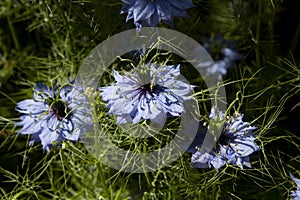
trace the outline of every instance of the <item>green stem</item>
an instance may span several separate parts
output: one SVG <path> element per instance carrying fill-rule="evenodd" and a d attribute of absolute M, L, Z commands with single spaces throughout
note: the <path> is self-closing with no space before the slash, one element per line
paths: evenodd
<path fill-rule="evenodd" d="M 69 30 L 70 26 L 69 23 L 65 15 L 65 12 L 62 8 L 63 5 L 57 0 L 55 0 L 55 2 L 58 8 L 60 15 L 62 18 L 64 22 L 64 23 L 67 27 Z"/>
<path fill-rule="evenodd" d="M 16 51 L 20 51 L 20 47 L 19 43 L 14 27 L 11 19 L 9 15 L 8 14 L 7 19 L 8 24 L 12 37 L 12 38 L 14 42 L 15 48 L 18 50 Z"/>
<path fill-rule="evenodd" d="M 261 22 L 261 18 L 262 12 L 263 2 L 262 0 L 258 0 L 258 17 L 256 27 L 256 34 L 255 39 L 256 47 L 255 51 L 256 57 L 256 63 L 258 67 L 259 65 L 259 68 L 261 64 L 259 48 L 260 35 Z"/>
<path fill-rule="evenodd" d="M 102 167 L 100 163 L 97 163 L 97 166 L 99 174 L 100 181 L 104 190 L 105 195 L 106 193 L 106 198 L 108 199 L 112 199 L 110 197 L 109 187 L 108 189 L 108 183 L 107 185 L 106 180 L 102 170 Z"/>

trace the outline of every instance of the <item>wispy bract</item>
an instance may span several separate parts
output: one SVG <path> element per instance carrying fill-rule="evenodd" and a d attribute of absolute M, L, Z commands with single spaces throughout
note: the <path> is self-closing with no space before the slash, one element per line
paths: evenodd
<path fill-rule="evenodd" d="M 38 83 L 35 88 L 33 96 L 33 99 L 24 100 L 18 103 L 16 109 L 19 113 L 24 114 L 20 117 L 21 121 L 14 124 L 17 126 L 22 126 L 22 128 L 18 134 L 31 135 L 30 145 L 35 142 L 41 142 L 43 149 L 49 151 L 52 146 L 64 140 L 78 141 L 80 134 L 84 134 L 87 127 L 91 127 L 92 123 L 91 116 L 89 115 L 90 111 L 86 98 L 80 90 L 69 85 L 60 88 L 56 86 L 52 89 L 45 85 L 40 83 Z"/>
<path fill-rule="evenodd" d="M 252 131 L 257 128 L 252 126 L 247 122 L 242 122 L 243 115 L 238 115 L 234 117 L 225 118 L 225 115 L 221 112 L 217 113 L 216 109 L 214 107 L 209 117 L 214 121 L 221 122 L 225 119 L 222 133 L 215 146 L 209 153 L 201 153 L 199 149 L 194 153 L 193 153 L 191 161 L 193 167 L 198 168 L 209 168 L 213 167 L 217 170 L 223 166 L 227 163 L 236 165 L 243 169 L 243 165 L 251 168 L 250 159 L 250 155 L 255 151 L 259 150 L 259 146 L 254 143 L 255 137 Z M 200 147 L 201 143 L 197 146 Z"/>
<path fill-rule="evenodd" d="M 122 0 L 123 6 L 121 10 L 121 14 L 128 13 L 126 21 L 133 19 L 135 24 L 137 28 L 148 26 L 154 27 L 161 21 L 162 21 L 171 26 L 173 26 L 173 18 L 177 16 L 182 17 L 188 16 L 187 15 L 186 9 L 190 8 L 194 6 L 191 0 Z"/>
<path fill-rule="evenodd" d="M 133 123 L 137 123 L 142 119 L 149 119 L 161 125 L 167 115 L 176 116 L 180 116 L 185 110 L 183 104 L 184 101 L 191 98 L 190 96 L 193 87 L 184 81 L 184 80 L 180 75 L 180 65 L 160 66 L 153 63 L 150 63 L 133 71 L 125 73 L 125 75 L 121 75 L 116 71 L 114 71 L 114 77 L 117 83 L 114 83 L 109 86 L 99 88 L 103 100 L 108 102 L 107 107 L 110 108 L 109 113 L 117 116 L 117 124 Z"/>

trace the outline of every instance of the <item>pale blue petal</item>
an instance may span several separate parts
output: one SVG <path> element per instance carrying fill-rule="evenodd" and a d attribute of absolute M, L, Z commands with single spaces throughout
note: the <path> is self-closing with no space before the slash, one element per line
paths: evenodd
<path fill-rule="evenodd" d="M 300 187 L 300 179 L 295 178 L 292 174 L 289 175 L 293 178 L 292 179 L 296 184 L 298 188 L 299 191 Z"/>
<path fill-rule="evenodd" d="M 48 151 L 49 150 L 49 146 L 53 145 L 53 144 L 57 139 L 59 136 L 59 135 L 56 131 L 52 131 L 46 128 L 44 128 L 39 135 L 40 140 L 43 147 L 43 149 Z"/>
<path fill-rule="evenodd" d="M 41 83 L 37 83 L 33 96 L 33 99 L 37 101 L 42 101 L 42 102 L 49 98 L 53 98 L 53 91 L 47 86 Z"/>
<path fill-rule="evenodd" d="M 235 45 L 238 43 L 235 41 L 229 41 L 225 40 L 223 35 L 219 34 L 218 34 L 213 38 L 212 39 L 206 38 L 204 40 L 204 47 L 211 55 L 215 62 L 215 66 L 207 67 L 207 74 L 211 74 L 218 73 L 221 75 L 226 75 L 229 68 L 231 68 L 235 66 L 236 61 L 240 60 L 242 59 L 242 55 L 235 51 Z M 220 49 L 217 53 L 214 49 Z M 214 48 L 217 44 L 218 48 Z M 215 70 L 217 66 L 218 70 Z"/>
<path fill-rule="evenodd" d="M 296 197 L 292 199 L 295 200 L 299 200 L 300 198 L 300 179 L 295 178 L 291 173 L 290 175 L 292 179 L 296 184 L 297 186 L 297 190 L 296 191 L 292 191 L 291 194 L 292 197 Z"/>
<path fill-rule="evenodd" d="M 118 125 L 122 124 L 126 124 L 132 122 L 132 119 L 130 115 L 128 114 L 122 114 L 124 115 L 117 116 L 117 120 L 116 121 Z"/>
<path fill-rule="evenodd" d="M 225 57 L 226 57 L 230 60 L 238 60 L 242 59 L 241 53 L 240 55 L 238 52 L 236 52 L 229 48 L 224 48 L 221 50 Z"/>
<path fill-rule="evenodd" d="M 135 8 L 133 12 L 134 20 L 136 22 L 146 19 L 151 18 L 151 17 L 156 11 L 155 5 L 151 1 L 139 0 L 140 1 L 136 1 Z"/>
<path fill-rule="evenodd" d="M 211 154 L 207 153 L 201 154 L 200 151 L 195 152 L 192 156 L 191 161 L 191 163 L 192 167 L 197 168 L 209 168 L 212 166 L 208 163 L 213 159 L 213 156 Z"/>
<path fill-rule="evenodd" d="M 252 139 L 247 138 L 243 139 L 235 139 L 233 144 L 232 142 L 231 145 L 236 153 L 239 157 L 243 157 L 248 156 L 254 152 L 259 150 L 259 147 L 253 142 L 254 138 Z"/>
<path fill-rule="evenodd" d="M 26 99 L 28 100 L 24 100 L 18 103 L 16 109 L 18 112 L 26 114 L 30 114 L 35 115 L 40 114 L 50 109 L 48 105 L 44 103 L 39 101 L 35 101 L 32 99 Z"/>

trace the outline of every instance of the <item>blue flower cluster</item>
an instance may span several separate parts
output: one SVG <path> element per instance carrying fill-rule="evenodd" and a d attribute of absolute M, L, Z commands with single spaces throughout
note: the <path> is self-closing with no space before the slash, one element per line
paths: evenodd
<path fill-rule="evenodd" d="M 203 153 L 199 150 L 193 153 L 191 160 L 192 166 L 196 168 L 209 168 L 214 167 L 218 171 L 219 168 L 223 166 L 227 163 L 236 165 L 243 169 L 243 165 L 251 168 L 250 159 L 250 155 L 254 152 L 259 150 L 259 147 L 254 143 L 255 137 L 252 131 L 257 128 L 252 126 L 248 123 L 242 121 L 243 115 L 240 115 L 236 117 L 231 117 L 225 120 L 224 125 L 223 131 L 215 146 L 212 151 L 207 153 Z M 209 117 L 214 121 L 221 122 L 225 119 L 225 115 L 221 112 L 217 113 L 214 106 Z M 201 144 L 197 145 L 201 147 Z"/>
<path fill-rule="evenodd" d="M 188 16 L 187 15 L 186 9 L 190 8 L 194 6 L 191 0 L 120 0 L 124 3 L 121 10 L 121 14 L 128 13 L 126 21 L 133 19 L 135 24 L 138 29 L 142 27 L 149 26 L 153 27 L 157 25 L 161 21 L 162 21 L 171 26 L 173 26 L 173 18 L 177 16 L 182 17 Z"/>
<path fill-rule="evenodd" d="M 157 123 L 162 127 L 166 117 L 171 116 L 180 116 L 185 112 L 184 101 L 191 99 L 191 94 L 193 90 L 193 86 L 187 83 L 184 78 L 180 76 L 180 65 L 171 65 L 163 66 L 152 63 L 148 63 L 122 75 L 114 70 L 114 78 L 116 82 L 106 87 L 100 87 L 102 100 L 107 102 L 108 113 L 116 116 L 117 124 L 138 123 L 143 119 Z M 22 127 L 20 134 L 31 134 L 31 143 L 40 141 L 44 150 L 48 151 L 55 144 L 65 140 L 78 141 L 81 134 L 85 134 L 87 127 L 92 126 L 92 119 L 89 115 L 90 108 L 85 102 L 89 102 L 81 89 L 69 85 L 62 87 L 56 87 L 52 89 L 38 82 L 33 95 L 33 99 L 28 99 L 18 103 L 16 110 L 22 114 L 20 122 L 15 124 Z M 217 170 L 227 163 L 235 164 L 242 168 L 244 164 L 251 168 L 249 155 L 260 149 L 254 142 L 255 137 L 252 132 L 256 128 L 247 123 L 242 121 L 243 115 L 232 117 L 224 123 L 224 131 L 214 149 L 208 153 L 202 153 L 194 147 L 202 145 L 198 137 L 188 150 L 192 154 L 192 166 L 201 168 L 214 166 Z M 186 10 L 194 6 L 191 0 L 121 0 L 124 4 L 120 13 L 128 13 L 127 20 L 133 19 L 135 24 L 138 29 L 145 26 L 156 26 L 161 20 L 172 27 L 173 18 L 177 16 L 187 16 Z M 233 66 L 236 60 L 241 59 L 241 55 L 234 51 L 235 41 L 225 41 L 223 36 L 218 35 L 211 40 L 205 39 L 204 46 L 211 54 L 216 64 L 207 69 L 207 74 L 218 73 L 222 75 L 227 74 L 227 69 Z M 224 118 L 224 114 L 212 109 L 210 118 L 220 120 Z"/>
<path fill-rule="evenodd" d="M 184 111 L 183 101 L 189 99 L 192 91 L 193 87 L 179 78 L 180 74 L 180 65 L 160 66 L 153 63 L 145 64 L 142 69 L 139 68 L 133 72 L 127 73 L 123 76 L 116 71 L 114 71 L 114 76 L 116 83 L 106 87 L 99 88 L 103 100 L 108 102 L 107 108 L 110 108 L 109 113 L 117 116 L 117 124 L 133 123 L 137 123 L 142 119 L 148 119 L 162 125 L 167 114 L 174 116 L 180 116 Z"/>
<path fill-rule="evenodd" d="M 35 88 L 33 96 L 33 99 L 23 100 L 17 104 L 16 110 L 22 114 L 23 114 L 20 118 L 21 121 L 14 124 L 17 126 L 23 126 L 19 133 L 25 135 L 30 134 L 31 136 L 30 144 L 40 141 L 43 147 L 43 149 L 48 151 L 54 144 L 59 143 L 64 140 L 78 141 L 80 134 L 84 134 L 86 130 L 92 123 L 91 116 L 89 116 L 89 108 L 87 104 L 87 100 L 81 90 L 70 85 L 65 86 L 60 88 L 56 86 L 52 89 L 45 85 L 40 83 L 38 83 Z"/>

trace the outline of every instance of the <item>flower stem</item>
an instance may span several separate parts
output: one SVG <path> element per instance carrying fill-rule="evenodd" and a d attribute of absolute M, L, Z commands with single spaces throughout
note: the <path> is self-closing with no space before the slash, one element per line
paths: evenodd
<path fill-rule="evenodd" d="M 108 186 L 109 187 L 107 183 L 106 184 L 106 179 L 103 173 L 101 164 L 98 162 L 97 165 L 98 170 L 99 174 L 100 181 L 104 190 L 104 192 L 106 195 L 107 199 L 110 199 L 110 194 L 109 190 Z"/>

